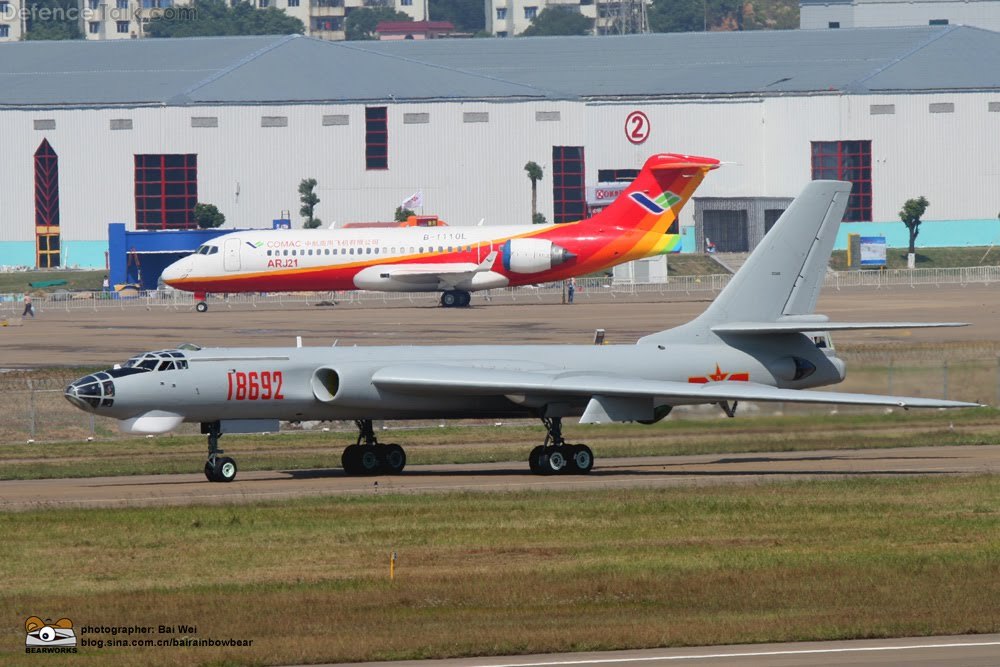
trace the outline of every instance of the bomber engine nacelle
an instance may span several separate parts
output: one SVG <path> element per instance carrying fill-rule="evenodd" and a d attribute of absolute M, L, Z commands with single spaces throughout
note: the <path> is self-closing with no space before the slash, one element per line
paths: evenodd
<path fill-rule="evenodd" d="M 373 386 L 371 380 L 372 373 L 370 368 L 347 365 L 337 368 L 326 366 L 316 369 L 311 378 L 311 389 L 316 399 L 324 403 L 356 406 L 369 404 L 380 399 L 378 392 Z"/>
<path fill-rule="evenodd" d="M 535 273 L 545 271 L 562 264 L 576 257 L 576 255 L 562 247 L 544 239 L 520 238 L 508 240 L 502 247 L 502 263 L 505 270 L 516 273 Z"/>

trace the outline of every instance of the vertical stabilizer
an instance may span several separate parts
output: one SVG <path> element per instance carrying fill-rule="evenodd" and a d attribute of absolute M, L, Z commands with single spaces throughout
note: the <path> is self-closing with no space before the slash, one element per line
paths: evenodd
<path fill-rule="evenodd" d="M 666 234 L 678 217 L 679 212 L 703 180 L 708 171 L 718 168 L 719 161 L 712 158 L 666 153 L 654 155 L 646 161 L 637 177 L 615 200 L 611 205 L 588 221 L 623 228 L 635 228 L 654 234 Z"/>
<path fill-rule="evenodd" d="M 839 181 L 811 181 L 792 203 L 719 295 L 700 317 L 681 327 L 644 337 L 645 342 L 704 335 L 714 325 L 736 322 L 777 322 L 782 316 L 811 314 L 815 308 L 837 232 L 848 202 L 852 184 Z"/>

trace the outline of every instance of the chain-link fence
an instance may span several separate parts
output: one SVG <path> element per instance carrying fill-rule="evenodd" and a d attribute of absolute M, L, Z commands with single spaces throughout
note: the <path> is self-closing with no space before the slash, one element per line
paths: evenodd
<path fill-rule="evenodd" d="M 271 309 L 294 305 L 318 305 L 338 303 L 365 305 L 418 304 L 429 305 L 438 301 L 439 293 L 344 291 L 332 292 L 213 294 L 207 299 L 210 308 L 249 309 Z M 828 272 L 824 284 L 831 289 L 859 288 L 876 288 L 899 286 L 989 284 L 1000 281 L 1000 266 L 962 268 Z M 33 297 L 34 308 L 40 312 L 56 310 L 151 309 L 157 308 L 192 310 L 196 303 L 192 293 L 172 290 L 132 291 L 121 292 L 59 292 Z M 673 276 L 667 282 L 642 284 L 616 282 L 610 278 L 577 278 L 575 297 L 583 302 L 589 299 L 617 299 L 642 296 L 648 297 L 718 292 L 728 284 L 731 275 Z M 514 303 L 560 299 L 566 289 L 562 282 L 489 290 L 474 293 L 473 298 L 491 302 Z M 0 319 L 19 316 L 23 308 L 23 294 L 1 294 L 0 299 Z"/>

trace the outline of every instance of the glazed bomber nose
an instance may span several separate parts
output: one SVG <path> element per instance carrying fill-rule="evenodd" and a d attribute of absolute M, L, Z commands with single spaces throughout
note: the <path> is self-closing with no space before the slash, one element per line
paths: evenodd
<path fill-rule="evenodd" d="M 113 380 L 108 373 L 101 372 L 78 379 L 67 386 L 64 392 L 66 399 L 75 406 L 88 411 L 93 411 L 100 407 L 109 407 L 113 405 L 115 390 Z"/>

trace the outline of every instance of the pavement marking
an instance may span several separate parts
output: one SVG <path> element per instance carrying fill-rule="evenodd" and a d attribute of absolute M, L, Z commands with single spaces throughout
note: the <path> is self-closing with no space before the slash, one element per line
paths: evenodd
<path fill-rule="evenodd" d="M 737 658 L 821 654 L 851 653 L 883 651 L 895 651 L 948 648 L 963 648 L 1000 646 L 1000 641 L 994 642 L 978 642 L 864 647 L 852 647 L 821 649 L 808 649 L 769 651 L 680 655 L 674 656 L 632 657 L 517 663 L 492 664 L 483 667 L 552 667 L 572 665 L 615 664 L 640 662 Z"/>

